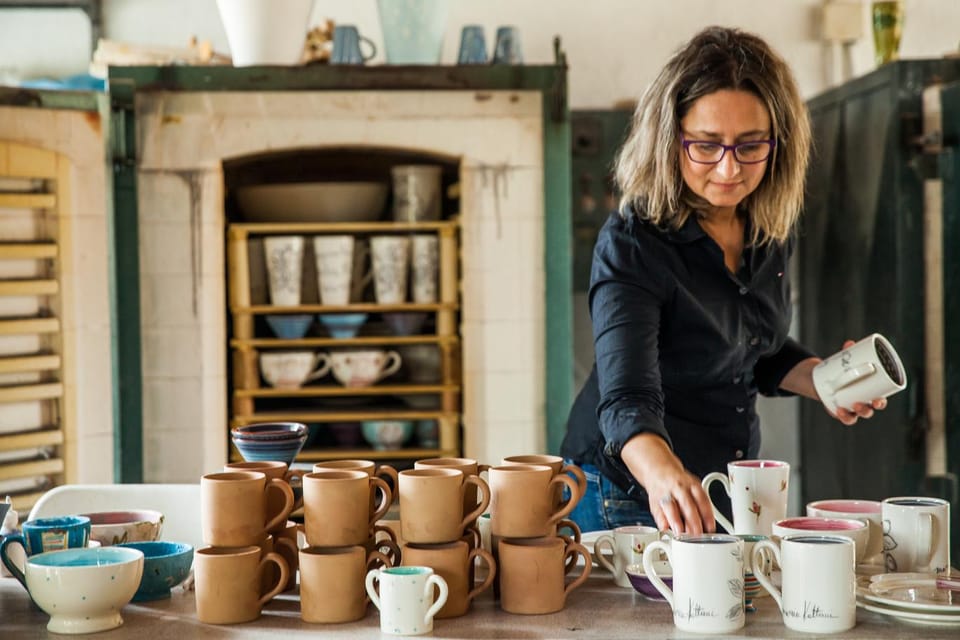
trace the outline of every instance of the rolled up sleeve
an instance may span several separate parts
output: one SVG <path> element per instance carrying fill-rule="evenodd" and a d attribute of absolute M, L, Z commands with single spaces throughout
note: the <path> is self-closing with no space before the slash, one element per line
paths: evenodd
<path fill-rule="evenodd" d="M 760 358 L 754 368 L 754 375 L 759 393 L 768 396 L 791 396 L 795 394 L 780 388 L 780 384 L 786 375 L 800 362 L 816 355 L 808 349 L 793 339 L 788 337 L 778 351 L 768 356 Z"/>

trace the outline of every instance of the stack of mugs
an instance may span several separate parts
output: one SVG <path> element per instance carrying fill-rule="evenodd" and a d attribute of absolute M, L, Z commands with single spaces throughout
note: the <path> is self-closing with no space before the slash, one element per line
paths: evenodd
<path fill-rule="evenodd" d="M 365 615 L 368 599 L 364 589 L 367 572 L 376 567 L 392 567 L 399 561 L 399 551 L 390 531 L 375 525 L 389 509 L 394 497 L 391 486 L 396 487 L 396 471 L 391 467 L 364 460 L 341 460 L 314 464 L 313 472 L 303 475 L 304 531 L 307 546 L 299 551 L 301 617 L 305 622 L 324 623 L 340 623 L 358 620 Z M 380 532 L 386 533 L 391 539 L 377 540 Z"/>
<path fill-rule="evenodd" d="M 501 465 L 489 469 L 491 495 L 490 512 L 491 544 L 497 555 L 499 574 L 497 581 L 501 608 L 509 613 L 540 614 L 558 611 L 564 607 L 567 594 L 585 582 L 591 571 L 591 556 L 579 542 L 579 530 L 574 523 L 563 519 L 575 508 L 586 487 L 586 480 L 581 470 L 574 465 L 565 465 L 561 457 L 545 455 L 523 455 L 504 458 Z M 569 570 L 578 563 L 578 556 L 584 565 L 582 573 L 569 583 L 565 579 Z M 562 528 L 573 529 L 574 537 L 559 534 Z"/>
<path fill-rule="evenodd" d="M 196 597 L 198 618 L 204 623 L 227 624 L 251 621 L 259 617 L 262 608 L 268 601 L 293 584 L 289 558 L 296 557 L 296 528 L 287 521 L 295 505 L 294 493 L 286 479 L 287 465 L 281 462 L 254 462 L 228 465 L 223 472 L 204 475 L 201 480 L 201 517 L 203 541 L 207 546 L 195 552 Z M 274 549 L 287 549 L 287 559 Z"/>

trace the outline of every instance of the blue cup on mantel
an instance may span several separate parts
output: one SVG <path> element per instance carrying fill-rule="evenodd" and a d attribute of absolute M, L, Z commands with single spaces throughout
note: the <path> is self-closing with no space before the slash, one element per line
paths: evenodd
<path fill-rule="evenodd" d="M 488 63 L 488 57 L 483 27 L 478 25 L 467 25 L 462 28 L 458 57 L 457 61 L 459 65 L 482 64 Z"/>
<path fill-rule="evenodd" d="M 20 545 L 27 557 L 50 551 L 87 547 L 90 539 L 91 521 L 87 516 L 61 516 L 33 520 L 23 523 L 21 532 L 7 535 L 0 544 L 0 560 L 14 576 L 23 575 L 22 569 L 16 565 L 11 554 L 11 545 Z"/>

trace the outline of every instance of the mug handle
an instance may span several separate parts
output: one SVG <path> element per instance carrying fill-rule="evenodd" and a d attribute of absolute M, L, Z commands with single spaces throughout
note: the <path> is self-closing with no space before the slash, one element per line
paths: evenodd
<path fill-rule="evenodd" d="M 589 551 L 581 544 L 574 542 L 568 542 L 565 548 L 565 556 L 572 558 L 578 555 L 584 559 L 584 568 L 581 574 L 571 582 L 567 584 L 564 590 L 564 596 L 568 595 L 571 591 L 579 587 L 589 578 L 592 568 L 592 564 Z"/>
<path fill-rule="evenodd" d="M 702 481 L 702 487 L 707 494 L 709 500 L 709 485 L 714 481 L 719 481 L 722 485 L 727 495 L 730 496 L 730 487 L 727 475 L 717 472 L 711 472 L 704 477 Z M 711 500 L 711 506 L 715 519 L 724 527 L 727 532 L 731 534 L 735 531 L 734 527 L 730 522 L 716 507 Z"/>
<path fill-rule="evenodd" d="M 379 374 L 377 379 L 380 380 L 389 376 L 397 372 L 402 364 L 402 359 L 399 353 L 394 350 L 389 350 L 386 355 L 386 359 L 384 365 Z"/>
<path fill-rule="evenodd" d="M 564 464 L 561 469 L 561 473 L 570 473 L 576 478 L 578 486 L 580 490 L 580 495 L 581 497 L 585 495 L 587 490 L 587 482 L 586 477 L 582 469 L 578 466 L 574 464 Z"/>
<path fill-rule="evenodd" d="M 280 573 L 278 583 L 259 599 L 257 608 L 260 609 L 268 602 L 283 591 L 287 583 L 290 576 L 289 566 L 283 557 L 279 554 L 275 552 L 268 552 L 259 563 L 258 571 L 258 575 L 262 576 L 268 564 L 273 563 L 279 567 Z"/>
<path fill-rule="evenodd" d="M 547 525 L 549 526 L 557 523 L 571 513 L 581 498 L 577 481 L 563 472 L 552 477 L 550 481 L 549 486 L 561 483 L 566 485 L 570 491 L 570 497 L 566 502 L 562 503 L 559 509 L 550 516 L 547 521 Z"/>
<path fill-rule="evenodd" d="M 643 564 L 645 574 L 651 583 L 664 597 L 672 609 L 674 609 L 674 601 L 673 592 L 656 573 L 653 566 L 654 561 L 659 559 L 661 553 L 666 555 L 668 561 L 672 566 L 671 545 L 658 540 L 648 544 L 644 551 L 642 564 Z"/>
<path fill-rule="evenodd" d="M 751 558 L 751 566 L 762 566 L 765 562 L 765 554 L 771 554 L 776 564 L 782 566 L 780 550 L 778 545 L 771 540 L 760 540 L 754 547 Z M 754 571 L 754 575 L 763 587 L 767 590 L 777 603 L 782 612 L 783 607 L 782 594 L 774 585 L 770 576 L 763 571 Z"/>
<path fill-rule="evenodd" d="M 843 388 L 859 380 L 876 372 L 876 366 L 872 363 L 868 362 L 844 371 L 839 375 L 828 383 L 834 393 Z"/>
<path fill-rule="evenodd" d="M 375 56 L 377 52 L 377 48 L 374 42 L 368 38 L 363 36 L 359 36 L 359 43 L 367 44 L 370 48 L 370 51 L 368 55 L 364 55 L 361 50 L 361 56 L 363 61 L 365 62 Z"/>
<path fill-rule="evenodd" d="M 369 601 L 373 603 L 375 607 L 379 610 L 381 609 L 381 603 L 377 589 L 374 585 L 374 581 L 379 583 L 380 569 L 372 569 L 367 572 L 365 580 L 365 588 Z"/>
<path fill-rule="evenodd" d="M 934 536 L 936 536 L 936 529 L 934 526 L 934 515 L 931 513 L 920 513 L 918 520 L 918 535 L 920 542 L 917 549 L 915 562 L 917 567 L 929 567 L 936 546 L 934 543 Z"/>
<path fill-rule="evenodd" d="M 29 591 L 26 584 L 24 572 L 14 564 L 7 551 L 7 547 L 11 544 L 15 543 L 20 545 L 26 557 L 25 539 L 21 533 L 15 533 L 6 536 L 0 544 L 0 558 L 3 564 L 20 583 Z"/>
<path fill-rule="evenodd" d="M 366 566 L 370 572 L 376 571 L 381 568 L 388 568 L 396 565 L 392 563 L 391 559 L 381 552 L 376 550 L 375 550 L 368 553 Z M 365 604 L 369 604 L 371 601 L 371 597 L 368 591 L 365 594 Z M 373 564 L 379 562 L 380 566 L 375 569 L 371 568 Z"/>
<path fill-rule="evenodd" d="M 399 490 L 398 492 L 399 482 L 398 473 L 395 468 L 390 465 L 385 464 L 381 465 L 378 465 L 375 472 L 375 475 L 382 478 L 386 476 L 389 480 L 392 490 L 396 492 L 393 496 L 394 502 L 399 501 Z"/>
<path fill-rule="evenodd" d="M 471 550 L 468 556 L 468 567 L 472 567 L 477 557 L 479 557 L 486 563 L 488 571 L 485 580 L 479 585 L 470 590 L 466 597 L 467 602 L 471 601 L 482 592 L 491 586 L 496 575 L 496 563 L 491 553 L 478 547 Z"/>
<path fill-rule="evenodd" d="M 475 485 L 482 496 L 477 507 L 464 517 L 460 525 L 461 530 L 465 530 L 469 524 L 475 522 L 485 511 L 489 505 L 490 497 L 490 491 L 489 486 L 486 481 L 476 475 L 470 475 L 465 477 L 461 487 L 461 501 L 467 489 L 467 485 L 471 484 Z"/>
<path fill-rule="evenodd" d="M 389 509 L 393 501 L 393 496 L 389 486 L 381 477 L 370 477 L 369 484 L 380 489 L 382 497 L 379 505 L 370 516 L 369 524 L 370 528 L 374 527 L 375 523 L 383 517 Z"/>
<path fill-rule="evenodd" d="M 598 564 L 609 571 L 616 576 L 616 572 L 612 562 L 602 553 L 604 547 L 608 546 L 608 543 L 612 558 L 615 553 L 615 542 L 612 535 L 607 534 L 597 537 L 594 543 L 594 556 Z"/>
<path fill-rule="evenodd" d="M 423 623 L 428 624 L 446 603 L 448 596 L 448 586 L 445 580 L 435 572 L 429 576 L 425 584 L 424 589 L 423 596 L 425 600 L 432 597 L 435 585 L 439 590 L 439 595 L 437 599 L 424 615 Z"/>
<path fill-rule="evenodd" d="M 293 509 L 295 500 L 292 489 L 287 482 L 279 478 L 271 478 L 267 483 L 264 490 L 265 495 L 272 490 L 279 490 L 284 496 L 284 505 L 281 509 L 265 526 L 264 531 L 271 531 L 285 525 L 288 518 Z"/>
<path fill-rule="evenodd" d="M 332 367 L 332 363 L 328 354 L 324 352 L 320 352 L 317 356 L 317 369 L 308 375 L 305 381 L 312 381 L 323 377 L 327 375 Z"/>

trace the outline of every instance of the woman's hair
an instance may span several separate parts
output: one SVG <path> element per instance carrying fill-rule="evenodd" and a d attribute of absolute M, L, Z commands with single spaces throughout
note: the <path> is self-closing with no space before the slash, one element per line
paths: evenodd
<path fill-rule="evenodd" d="M 692 192 L 682 179 L 680 163 L 680 123 L 693 104 L 702 97 L 720 90 L 744 90 L 756 95 L 767 108 L 771 120 L 772 136 L 776 141 L 760 185 L 738 206 L 749 211 L 753 227 L 751 242 L 785 241 L 801 211 L 811 136 L 807 111 L 788 65 L 763 40 L 755 35 L 731 28 L 709 27 L 698 34 L 673 56 L 641 98 L 634 115 L 630 134 L 620 151 L 616 163 L 616 179 L 621 192 L 621 212 L 629 204 L 636 214 L 661 227 L 680 228 L 694 211 L 702 211 L 710 205 Z"/>

